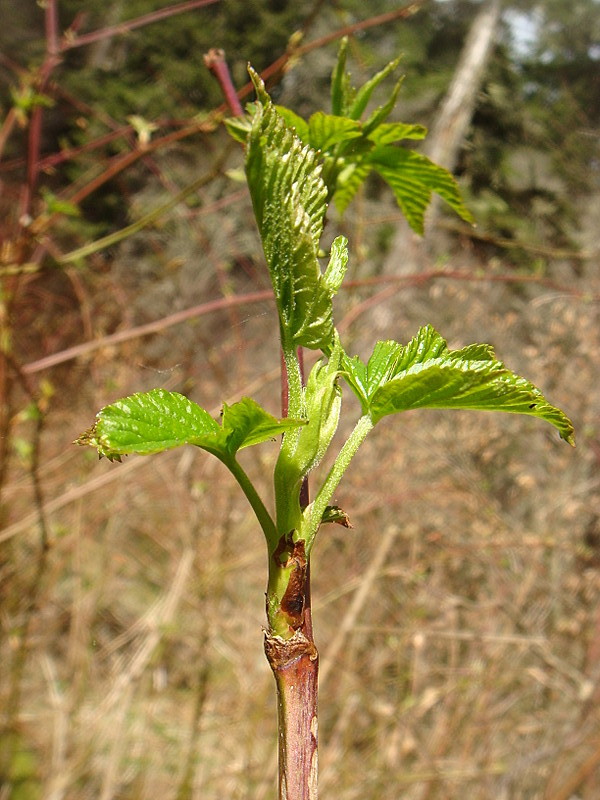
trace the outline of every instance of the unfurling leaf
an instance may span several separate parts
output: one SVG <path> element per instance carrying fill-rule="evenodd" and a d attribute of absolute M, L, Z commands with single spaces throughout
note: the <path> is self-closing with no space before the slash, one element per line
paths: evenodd
<path fill-rule="evenodd" d="M 299 477 L 303 477 L 318 465 L 323 457 L 338 427 L 341 405 L 341 392 L 337 384 L 340 367 L 341 348 L 337 341 L 328 360 L 322 359 L 314 365 L 309 375 L 304 394 L 308 425 L 299 432 L 296 448 L 291 459 Z"/>
<path fill-rule="evenodd" d="M 332 242 L 330 254 L 330 260 L 324 275 L 324 281 L 332 294 L 336 294 L 342 283 L 346 272 L 348 259 L 348 240 L 343 236 L 339 236 Z"/>
<path fill-rule="evenodd" d="M 333 339 L 332 303 L 332 288 L 321 272 L 318 253 L 326 207 L 327 190 L 321 176 L 321 169 L 316 152 L 309 145 L 304 145 L 276 111 L 257 74 L 251 70 L 251 76 L 256 88 L 258 99 L 249 137 L 246 164 L 249 188 L 278 307 L 282 337 L 290 345 L 323 350 Z"/>
<path fill-rule="evenodd" d="M 197 445 L 224 460 L 230 460 L 239 449 L 271 439 L 291 428 L 306 424 L 304 420 L 278 420 L 248 397 L 230 406 L 224 405 L 221 425 L 206 411 L 183 395 L 162 389 L 155 389 L 148 392 L 131 395 L 103 408 L 98 414 L 94 426 L 76 440 L 77 444 L 94 446 L 99 454 L 113 460 L 120 460 L 121 456 L 131 454 L 145 455 L 160 452 L 186 444 Z"/>
<path fill-rule="evenodd" d="M 555 426 L 563 439 L 574 445 L 574 431 L 572 423 L 561 410 L 549 404 L 539 390 L 527 380 L 513 373 L 496 359 L 492 347 L 488 345 L 474 344 L 458 350 L 449 350 L 445 341 L 430 325 L 421 329 L 415 338 L 405 347 L 393 341 L 379 342 L 367 364 L 356 358 L 343 357 L 344 376 L 361 402 L 364 412 L 376 423 L 385 416 L 415 408 L 432 408 L 489 410 L 530 415 L 545 420 Z"/>

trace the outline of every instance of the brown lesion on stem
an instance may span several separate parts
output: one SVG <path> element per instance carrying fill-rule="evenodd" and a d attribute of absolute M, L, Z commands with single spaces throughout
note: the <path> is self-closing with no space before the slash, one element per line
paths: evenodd
<path fill-rule="evenodd" d="M 303 626 L 305 618 L 307 579 L 308 564 L 305 551 L 305 544 L 303 540 L 294 541 L 293 536 L 294 532 L 292 531 L 281 537 L 277 547 L 272 557 L 277 566 L 286 569 L 291 569 L 289 576 L 286 590 L 280 602 L 280 607 L 291 629 L 296 631 Z"/>

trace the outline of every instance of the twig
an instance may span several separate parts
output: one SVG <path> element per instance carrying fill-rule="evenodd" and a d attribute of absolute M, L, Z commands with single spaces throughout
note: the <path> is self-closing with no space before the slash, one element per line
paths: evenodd
<path fill-rule="evenodd" d="M 56 259 L 59 264 L 64 264 L 74 262 L 115 244 L 138 232 L 152 223 L 174 208 L 192 194 L 218 177 L 225 162 L 231 151 L 232 145 L 226 147 L 209 172 L 201 176 L 164 203 L 128 226 L 61 256 Z"/>
<path fill-rule="evenodd" d="M 25 365 L 22 369 L 25 374 L 32 374 L 61 364 L 105 347 L 125 342 L 137 338 L 157 333 L 169 327 L 206 314 L 236 306 L 267 301 L 272 299 L 272 290 L 262 290 L 256 292 L 240 295 L 223 297 L 197 305 L 152 322 L 110 335 L 94 341 L 83 343 Z"/>
<path fill-rule="evenodd" d="M 61 364 L 103 348 L 162 331 L 167 328 L 194 318 L 230 307 L 261 302 L 272 299 L 272 290 L 263 290 L 255 292 L 216 299 L 178 312 L 150 323 L 106 336 L 91 342 L 85 342 L 25 365 L 21 368 L 25 374 L 32 374 Z M 529 283 L 549 288 L 568 296 L 596 302 L 600 301 L 600 295 L 573 288 L 539 276 L 509 275 L 481 275 L 465 270 L 431 270 L 431 271 L 399 276 L 385 276 L 349 281 L 341 289 L 360 288 L 385 284 L 392 284 L 376 295 L 366 300 L 348 314 L 338 327 L 345 328 L 359 316 L 373 306 L 400 290 L 401 286 L 419 286 L 435 280 L 442 279 L 480 282 Z"/>
<path fill-rule="evenodd" d="M 21 208 L 20 217 L 27 219 L 31 212 L 31 208 L 37 184 L 40 157 L 43 110 L 42 105 L 36 104 L 32 111 L 28 134 L 27 165 L 27 173 Z M 46 55 L 39 73 L 37 89 L 39 93 L 43 93 L 47 87 L 51 74 L 60 61 L 58 53 L 58 24 L 56 0 L 47 0 L 45 11 Z"/>
<path fill-rule="evenodd" d="M 288 62 L 293 58 L 299 57 L 328 44 L 355 33 L 392 22 L 398 19 L 407 18 L 415 14 L 428 0 L 414 0 L 416 1 L 399 9 L 369 18 L 365 20 L 342 27 L 333 32 L 306 44 L 292 47 L 282 56 L 261 72 L 261 78 L 266 82 L 284 70 Z M 238 97 L 244 97 L 253 91 L 253 84 L 250 82 L 238 91 Z"/>
<path fill-rule="evenodd" d="M 449 220 L 440 220 L 437 226 L 475 240 L 487 242 L 506 249 L 520 249 L 535 254 L 555 259 L 565 259 L 586 261 L 598 254 L 588 250 L 577 251 L 531 244 L 524 241 L 495 236 Z"/>
<path fill-rule="evenodd" d="M 217 79 L 231 111 L 234 116 L 243 116 L 243 110 L 232 81 L 224 50 L 219 48 L 212 48 L 204 56 L 204 64 Z"/>
<path fill-rule="evenodd" d="M 60 45 L 60 49 L 62 52 L 117 35 L 124 35 L 133 30 L 169 17 L 219 2 L 219 0 L 186 0 L 188 1 L 160 9 L 124 22 L 103 28 L 80 36 L 75 33 L 72 26 L 67 32 Z"/>

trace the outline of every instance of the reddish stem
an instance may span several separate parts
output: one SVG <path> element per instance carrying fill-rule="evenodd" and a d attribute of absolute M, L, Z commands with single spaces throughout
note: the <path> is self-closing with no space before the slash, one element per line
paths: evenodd
<path fill-rule="evenodd" d="M 219 2 L 219 0 L 187 0 L 187 1 L 160 9 L 124 22 L 103 28 L 75 38 L 73 36 L 76 31 L 75 25 L 71 26 L 67 36 L 63 38 L 60 48 L 63 52 L 67 50 L 89 44 L 96 41 L 116 35 L 122 35 L 138 28 L 175 15 Z"/>
<path fill-rule="evenodd" d="M 219 48 L 211 48 L 208 53 L 204 55 L 204 62 L 206 67 L 211 71 L 218 81 L 231 111 L 234 116 L 243 116 L 243 109 L 232 81 L 224 50 Z"/>
<path fill-rule="evenodd" d="M 43 113 L 42 106 L 38 104 L 32 110 L 28 136 L 27 173 L 27 179 L 22 201 L 21 216 L 27 218 L 30 214 L 40 168 L 41 137 Z M 36 89 L 40 94 L 44 92 L 49 82 L 51 74 L 60 61 L 58 53 L 58 21 L 56 0 L 48 0 L 45 9 L 45 21 L 46 55 L 40 71 Z"/>
<path fill-rule="evenodd" d="M 267 634 L 265 641 L 265 651 L 276 680 L 278 701 L 279 751 L 279 800 L 317 800 L 318 754 L 318 724 L 317 709 L 318 655 L 314 643 L 298 630 L 293 638 L 285 641 Z"/>

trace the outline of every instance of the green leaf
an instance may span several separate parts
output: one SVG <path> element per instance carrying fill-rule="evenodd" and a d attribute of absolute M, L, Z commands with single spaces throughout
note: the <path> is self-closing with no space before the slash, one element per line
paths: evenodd
<path fill-rule="evenodd" d="M 397 97 L 404 79 L 402 77 L 396 84 L 387 102 L 373 111 L 373 112 L 363 124 L 363 132 L 365 136 L 369 136 L 372 132 L 384 122 L 396 105 Z"/>
<path fill-rule="evenodd" d="M 288 418 L 281 420 L 276 418 L 264 410 L 260 405 L 250 398 L 241 398 L 243 399 L 230 406 L 224 403 L 222 413 L 222 430 L 221 437 L 224 441 L 227 450 L 232 456 L 240 449 L 272 439 L 290 429 L 308 425 L 307 421 Z"/>
<path fill-rule="evenodd" d="M 324 279 L 318 260 L 319 245 L 326 208 L 327 190 L 321 176 L 321 169 L 316 152 L 302 143 L 277 112 L 256 73 L 250 70 L 260 100 L 257 104 L 247 148 L 246 170 L 250 192 L 277 303 L 282 337 L 290 346 L 303 346 L 314 349 L 325 349 L 333 339 L 332 303 L 332 289 Z"/>
<path fill-rule="evenodd" d="M 300 139 L 305 143 L 310 144 L 309 128 L 309 124 L 301 117 L 290 109 L 284 106 L 276 105 L 275 108 L 278 114 L 281 116 L 288 128 L 292 129 L 298 137 Z"/>
<path fill-rule="evenodd" d="M 113 460 L 120 460 L 122 455 L 135 454 L 146 455 L 163 451 L 187 444 L 196 445 L 226 460 L 241 448 L 267 440 L 289 429 L 307 423 L 301 420 L 278 420 L 266 412 L 253 400 L 245 398 L 231 406 L 224 406 L 222 426 L 206 411 L 183 395 L 162 389 L 155 389 L 148 392 L 131 395 L 103 408 L 98 414 L 94 426 L 76 440 L 77 444 L 94 446 L 99 454 Z"/>
<path fill-rule="evenodd" d="M 332 113 L 335 115 L 341 115 L 346 114 L 349 105 L 351 89 L 350 86 L 350 77 L 346 71 L 346 65 L 348 38 L 343 36 L 340 43 L 337 60 L 332 73 L 331 82 L 331 99 Z"/>
<path fill-rule="evenodd" d="M 372 355 L 366 365 L 357 356 L 351 359 L 346 356 L 344 360 L 345 376 L 361 401 L 364 413 L 369 413 L 371 400 L 377 389 L 393 377 L 400 353 L 403 349 L 402 345 L 390 340 L 377 342 Z"/>
<path fill-rule="evenodd" d="M 60 198 L 50 190 L 45 187 L 42 187 L 41 194 L 47 206 L 47 212 L 50 214 L 58 213 L 73 217 L 81 217 L 81 212 L 79 207 L 67 201 Z"/>
<path fill-rule="evenodd" d="M 401 59 L 397 58 L 391 62 L 362 86 L 357 92 L 354 100 L 348 112 L 348 116 L 354 120 L 359 120 L 371 98 L 374 90 L 384 79 L 396 69 Z"/>
<path fill-rule="evenodd" d="M 390 123 L 382 123 L 367 135 L 369 139 L 379 146 L 389 144 L 408 139 L 415 140 L 420 140 L 425 138 L 427 134 L 427 129 L 424 125 L 396 122 Z"/>
<path fill-rule="evenodd" d="M 343 357 L 344 375 L 360 400 L 364 412 L 369 414 L 374 423 L 388 415 L 416 408 L 435 408 L 489 410 L 530 415 L 545 420 L 557 428 L 562 439 L 574 445 L 574 431 L 572 423 L 561 410 L 549 404 L 539 390 L 527 380 L 514 374 L 496 359 L 491 346 L 476 344 L 454 351 L 449 350 L 445 341 L 431 326 L 426 326 L 406 347 L 392 341 L 379 342 L 366 365 L 357 358 Z"/>
<path fill-rule="evenodd" d="M 309 117 L 308 126 L 308 143 L 316 150 L 327 151 L 339 143 L 362 137 L 360 123 L 342 116 L 329 115 L 319 111 Z M 298 135 L 304 140 L 303 136 L 297 131 Z"/>
<path fill-rule="evenodd" d="M 164 451 L 193 441 L 204 440 L 214 441 L 220 432 L 220 426 L 208 413 L 183 395 L 161 389 L 156 389 L 149 392 L 134 394 L 105 407 L 98 413 L 95 425 L 75 441 L 79 444 L 88 444 L 96 448 L 100 456 L 120 460 L 120 456 L 134 453 L 145 455 Z"/>
<path fill-rule="evenodd" d="M 335 192 L 333 196 L 333 201 L 339 213 L 343 214 L 358 191 L 372 170 L 372 167 L 366 158 L 362 160 L 347 164 L 340 172 L 337 178 Z"/>
<path fill-rule="evenodd" d="M 447 170 L 435 164 L 425 156 L 405 148 L 386 145 L 375 148 L 370 155 L 370 162 L 374 168 L 388 183 L 394 193 L 397 202 L 412 228 L 419 234 L 423 233 L 425 211 L 430 201 L 432 192 L 438 193 L 463 220 L 473 223 L 473 218 L 464 204 L 456 181 Z"/>
<path fill-rule="evenodd" d="M 29 114 L 36 106 L 48 107 L 52 107 L 55 103 L 54 99 L 47 95 L 41 93 L 35 92 L 32 86 L 25 86 L 19 89 L 11 88 L 10 92 L 15 109 L 23 114 Z"/>

